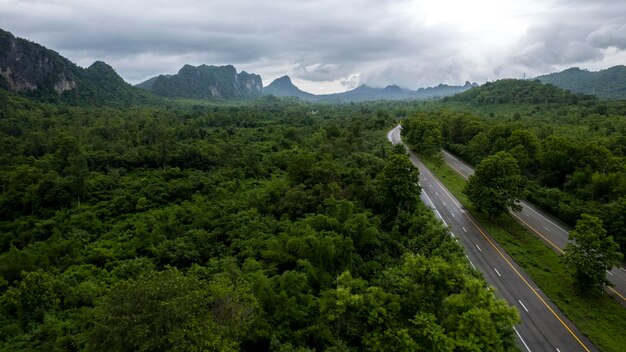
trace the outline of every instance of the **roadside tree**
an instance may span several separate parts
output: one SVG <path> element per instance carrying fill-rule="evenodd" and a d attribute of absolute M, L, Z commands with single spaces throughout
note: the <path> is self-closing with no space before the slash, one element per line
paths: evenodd
<path fill-rule="evenodd" d="M 490 218 L 497 217 L 511 209 L 516 210 L 522 209 L 518 201 L 523 195 L 523 189 L 522 180 L 517 162 L 514 157 L 507 153 L 502 151 L 488 157 L 483 160 L 476 168 L 475 174 L 470 177 L 463 192 L 468 195 L 469 200 L 480 210 L 488 214 Z"/>
<path fill-rule="evenodd" d="M 597 289 L 601 290 L 604 285 L 609 285 L 610 283 L 606 278 L 606 271 L 611 269 L 622 257 L 617 244 L 611 236 L 607 236 L 607 232 L 603 227 L 602 221 L 598 218 L 594 216 L 586 214 L 582 214 L 575 227 L 569 234 L 569 239 L 573 241 L 567 245 L 565 249 L 565 258 L 566 262 L 574 271 L 574 277 L 579 287 L 585 290 L 592 290 Z"/>

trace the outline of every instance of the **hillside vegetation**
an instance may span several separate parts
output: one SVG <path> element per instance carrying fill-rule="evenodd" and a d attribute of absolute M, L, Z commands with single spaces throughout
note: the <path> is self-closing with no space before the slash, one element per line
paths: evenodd
<path fill-rule="evenodd" d="M 594 95 L 603 99 L 626 99 L 626 66 L 620 65 L 596 72 L 592 72 L 575 67 L 559 72 L 537 77 L 536 79 L 542 82 L 552 84 L 561 88 L 569 90 L 573 92 Z"/>
<path fill-rule="evenodd" d="M 479 87 L 474 88 L 458 94 L 452 97 L 444 98 L 444 101 L 463 102 L 482 105 L 505 104 L 566 104 L 575 103 L 581 100 L 588 100 L 592 98 L 581 94 L 574 94 L 549 84 L 543 84 L 538 81 L 528 81 L 512 79 L 503 79 L 493 82 L 489 82 Z"/>

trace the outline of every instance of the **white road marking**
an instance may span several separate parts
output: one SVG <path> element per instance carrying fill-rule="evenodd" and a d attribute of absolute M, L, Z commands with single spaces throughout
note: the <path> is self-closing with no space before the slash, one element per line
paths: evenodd
<path fill-rule="evenodd" d="M 544 229 L 550 232 L 551 232 L 551 230 L 545 226 L 542 226 Z"/>
<path fill-rule="evenodd" d="M 495 267 L 494 270 L 497 274 L 500 278 L 501 276 L 501 275 Z"/>
<path fill-rule="evenodd" d="M 517 335 L 522 342 L 528 352 L 532 352 L 524 340 L 519 333 L 515 327 L 513 327 L 514 330 Z"/>
<path fill-rule="evenodd" d="M 619 268 L 623 271 L 626 272 L 626 269 L 620 266 Z"/>
<path fill-rule="evenodd" d="M 453 234 L 455 233 L 450 232 L 451 236 L 454 238 L 455 238 L 457 237 Z"/>
<path fill-rule="evenodd" d="M 527 203 L 523 202 L 521 202 L 522 204 L 526 206 L 526 208 L 533 212 L 548 222 L 556 227 L 560 230 L 567 234 L 568 232 L 553 222 L 548 219 L 544 216 L 533 209 Z"/>
<path fill-rule="evenodd" d="M 442 203 L 445 207 L 446 205 L 446 204 L 443 200 Z"/>
<path fill-rule="evenodd" d="M 615 275 L 613 273 L 607 270 L 607 273 L 611 275 Z"/>
<path fill-rule="evenodd" d="M 451 213 L 452 217 L 455 218 L 455 217 L 454 213 Z"/>
<path fill-rule="evenodd" d="M 478 249 L 478 250 L 482 252 L 481 248 L 476 244 L 475 245 Z"/>
<path fill-rule="evenodd" d="M 474 269 L 475 270 L 477 270 L 475 266 L 470 259 L 469 261 L 471 265 Z"/>
<path fill-rule="evenodd" d="M 441 215 L 437 209 L 435 209 L 435 211 L 437 215 L 447 228 L 448 225 Z"/>
<path fill-rule="evenodd" d="M 439 196 L 438 192 L 435 192 L 435 195 L 438 196 Z"/>
<path fill-rule="evenodd" d="M 426 192 L 424 192 L 424 194 L 427 199 L 431 205 L 433 209 L 436 209 L 433 202 L 432 201 Z"/>
<path fill-rule="evenodd" d="M 557 228 L 567 234 L 568 232 L 544 216 L 533 209 L 525 202 L 521 202 L 522 204 L 526 206 L 526 208 L 533 212 Z M 445 151 L 444 150 L 444 154 L 455 160 L 459 163 L 464 166 L 469 170 L 473 170 L 472 168 L 468 166 L 463 163 L 458 159 L 451 154 Z"/>
<path fill-rule="evenodd" d="M 464 232 L 466 232 L 468 231 L 463 227 L 462 228 Z"/>
<path fill-rule="evenodd" d="M 557 347 L 556 350 L 557 352 L 561 352 L 560 351 Z"/>
<path fill-rule="evenodd" d="M 522 307 L 523 307 L 526 312 L 530 312 L 528 310 L 522 302 L 523 301 L 519 300 L 518 301 Z"/>

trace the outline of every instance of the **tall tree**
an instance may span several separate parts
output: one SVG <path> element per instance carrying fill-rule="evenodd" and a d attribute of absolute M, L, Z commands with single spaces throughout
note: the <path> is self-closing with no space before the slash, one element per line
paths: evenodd
<path fill-rule="evenodd" d="M 406 154 L 394 154 L 388 158 L 382 171 L 377 177 L 378 191 L 384 211 L 391 214 L 396 214 L 399 209 L 404 210 L 409 212 L 415 209 L 418 204 L 421 187 L 418 182 L 419 178 L 419 171 L 411 162 Z"/>
<path fill-rule="evenodd" d="M 565 251 L 565 259 L 567 263 L 574 271 L 575 278 L 577 283 L 581 288 L 586 290 L 601 289 L 605 285 L 611 284 L 606 278 L 606 271 L 611 269 L 623 257 L 619 250 L 619 246 L 614 241 L 612 236 L 608 236 L 600 219 L 594 216 L 586 214 L 582 214 L 575 227 L 570 233 L 569 237 L 572 242 L 567 244 Z"/>
<path fill-rule="evenodd" d="M 441 150 L 443 141 L 442 130 L 440 123 L 424 116 L 420 116 L 415 118 L 407 119 L 403 124 L 402 134 L 407 142 L 413 147 L 414 147 L 422 154 L 428 156 L 436 155 Z"/>
<path fill-rule="evenodd" d="M 519 200 L 523 195 L 523 189 L 522 180 L 517 162 L 511 155 L 506 152 L 502 151 L 488 157 L 483 160 L 476 168 L 475 174 L 470 177 L 463 192 L 468 195 L 470 201 L 480 210 L 487 213 L 490 218 L 499 216 L 510 209 L 517 210 L 522 209 L 519 204 Z"/>

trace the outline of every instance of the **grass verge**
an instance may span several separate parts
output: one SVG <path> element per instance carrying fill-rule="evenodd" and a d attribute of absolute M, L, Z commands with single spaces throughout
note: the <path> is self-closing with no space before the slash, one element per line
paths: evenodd
<path fill-rule="evenodd" d="M 624 351 L 626 344 L 626 309 L 609 296 L 605 294 L 581 295 L 575 288 L 572 275 L 565 265 L 561 257 L 549 248 L 539 239 L 518 223 L 508 214 L 497 219 L 497 223 L 472 207 L 466 196 L 462 192 L 466 181 L 447 165 L 438 166 L 433 161 L 426 158 L 420 157 L 423 162 L 488 231 L 505 250 L 512 257 L 563 312 L 600 351 Z"/>

